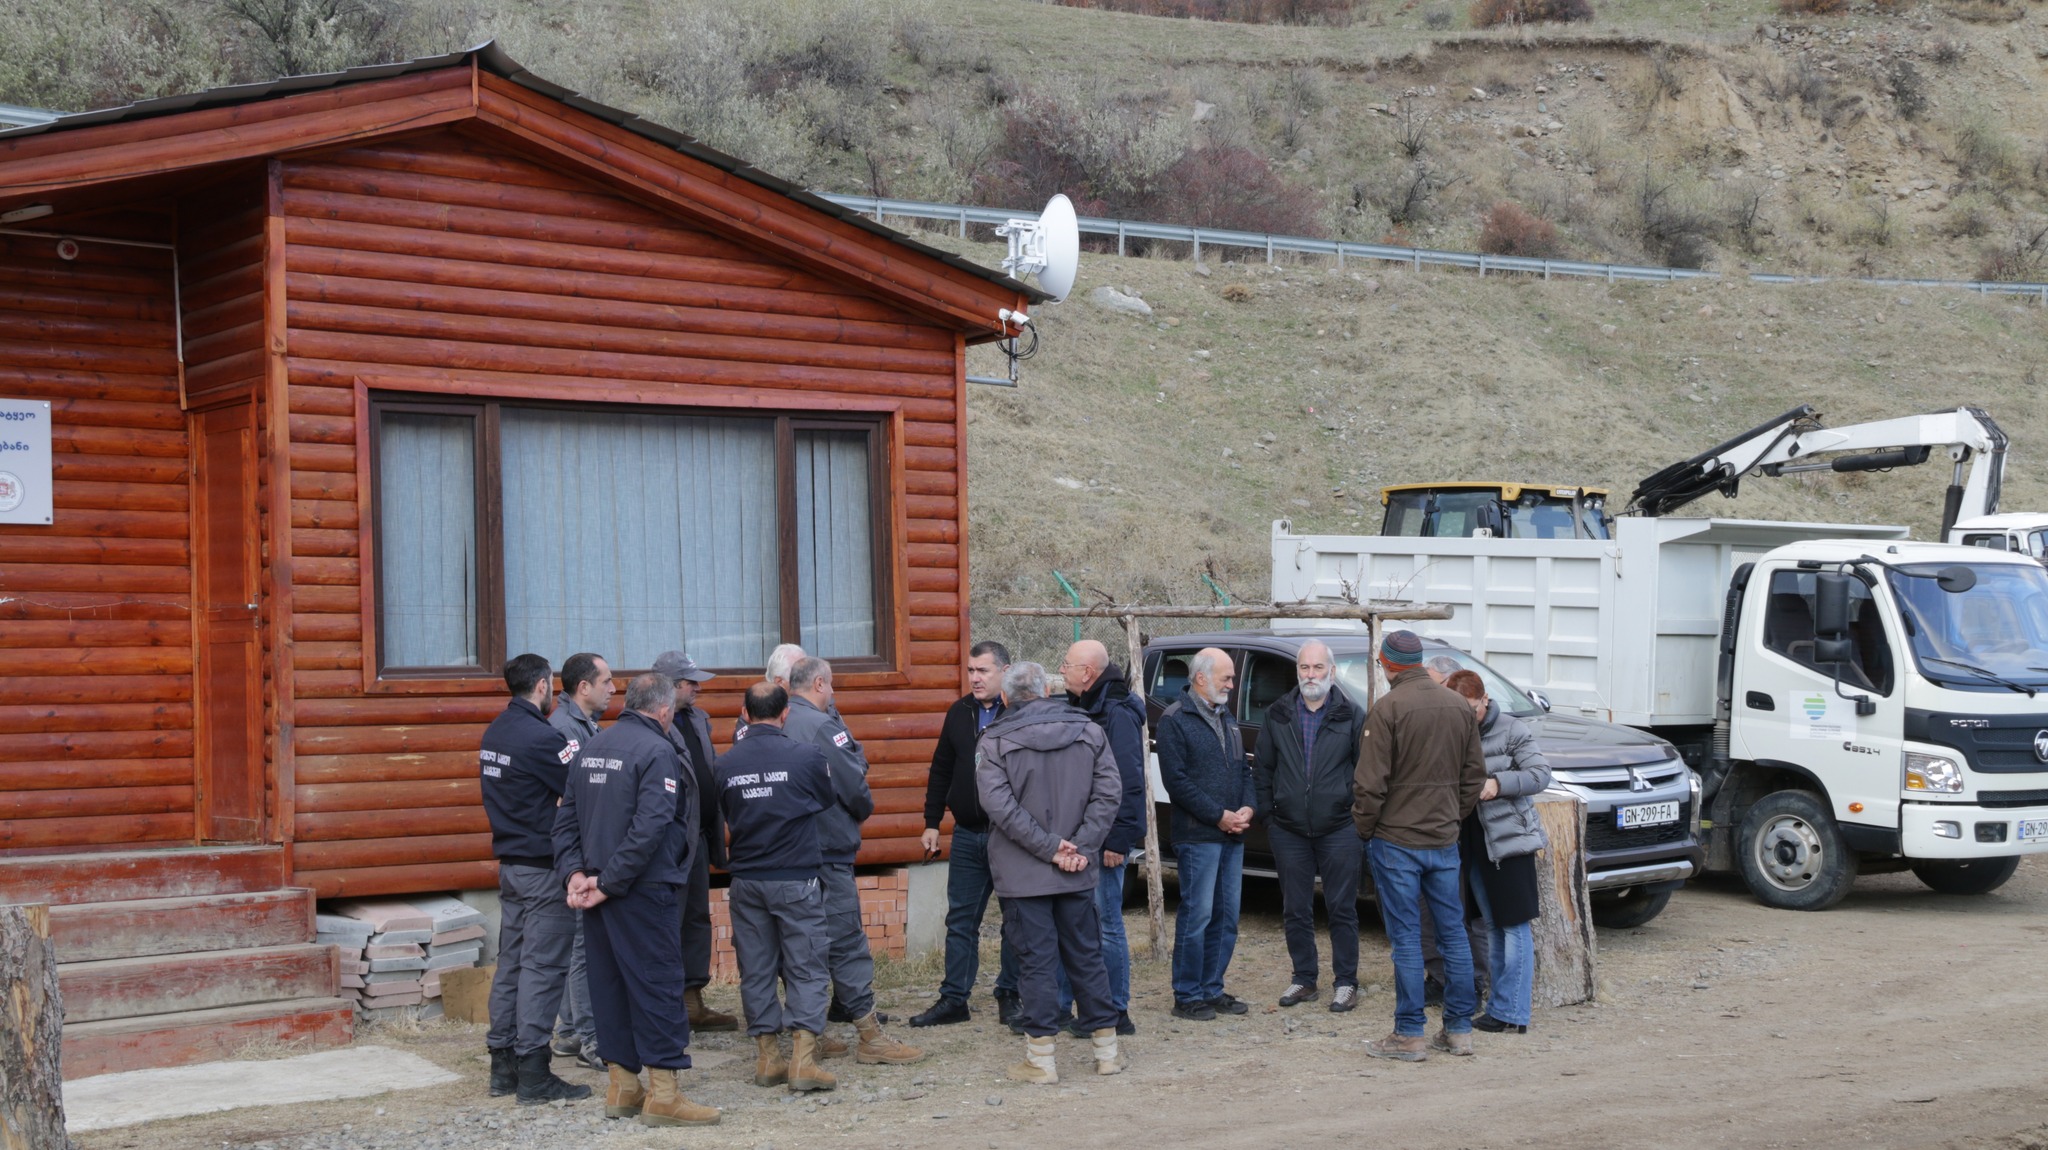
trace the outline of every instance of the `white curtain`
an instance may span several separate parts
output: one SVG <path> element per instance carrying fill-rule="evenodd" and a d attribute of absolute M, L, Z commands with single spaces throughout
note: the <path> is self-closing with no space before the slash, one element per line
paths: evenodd
<path fill-rule="evenodd" d="M 869 435 L 858 431 L 802 430 L 795 435 L 795 473 L 801 644 L 807 652 L 828 658 L 877 654 L 870 491 Z"/>
<path fill-rule="evenodd" d="M 474 420 L 466 416 L 387 412 L 382 416 L 377 483 L 381 529 L 377 544 L 382 612 L 382 665 L 394 668 L 472 666 L 479 664 Z"/>
<path fill-rule="evenodd" d="M 578 650 L 600 653 L 617 669 L 646 669 L 661 651 L 684 648 L 703 666 L 760 667 L 780 636 L 777 570 L 774 426 L 772 420 L 599 414 L 506 407 L 500 415 L 508 654 L 536 651 L 557 664 Z"/>

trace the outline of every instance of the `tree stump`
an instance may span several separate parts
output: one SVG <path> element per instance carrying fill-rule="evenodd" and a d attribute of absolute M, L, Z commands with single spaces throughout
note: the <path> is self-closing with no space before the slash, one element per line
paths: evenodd
<path fill-rule="evenodd" d="M 61 1045 L 63 1013 L 56 958 L 49 936 L 48 907 L 40 905 L 0 907 L 0 1148 L 7 1150 L 69 1150 L 71 1145 L 66 1132 L 62 1102 Z"/>
<path fill-rule="evenodd" d="M 1535 965 L 1533 999 L 1535 1004 L 1554 1007 L 1593 1001 L 1596 988 L 1596 944 L 1582 846 L 1584 801 L 1573 795 L 1553 790 L 1535 796 L 1536 809 L 1550 844 L 1539 856 L 1538 875 L 1540 915 L 1532 924 Z"/>

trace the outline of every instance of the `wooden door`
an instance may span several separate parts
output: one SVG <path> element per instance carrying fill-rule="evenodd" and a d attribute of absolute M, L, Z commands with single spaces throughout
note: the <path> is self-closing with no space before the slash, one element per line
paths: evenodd
<path fill-rule="evenodd" d="M 264 826 L 264 760 L 262 742 L 260 639 L 258 628 L 258 562 L 253 405 L 245 403 L 198 412 L 194 419 L 193 549 L 197 627 L 195 678 L 196 823 L 201 840 L 218 842 L 262 842 Z"/>

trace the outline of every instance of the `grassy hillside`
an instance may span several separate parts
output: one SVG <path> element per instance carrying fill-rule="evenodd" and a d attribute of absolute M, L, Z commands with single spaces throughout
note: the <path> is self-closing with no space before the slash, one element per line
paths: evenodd
<path fill-rule="evenodd" d="M 1269 593 L 1269 522 L 1288 517 L 1301 530 L 1372 533 L 1379 525 L 1379 485 L 1473 477 L 1607 485 L 1620 505 L 1641 477 L 1805 402 L 1837 425 L 1975 402 L 1986 406 L 2014 439 L 2003 506 L 2012 510 L 2048 507 L 2048 406 L 2039 383 L 2048 366 L 2048 310 L 1953 292 L 1884 290 L 1847 285 L 1801 287 L 1617 285 L 1319 265 L 1216 265 L 1204 276 L 1191 262 L 1089 256 L 1071 302 L 1039 310 L 1044 343 L 1017 391 L 972 388 L 969 433 L 973 604 L 976 632 L 1014 637 L 1031 653 L 1052 655 L 1066 628 L 996 620 L 996 606 L 1062 603 L 1051 569 L 1124 600 L 1209 602 L 1200 574 L 1212 561 L 1223 584 L 1251 598 Z M 1889 473 L 1748 481 L 1737 500 L 1695 503 L 1696 514 L 1910 525 L 1924 539 L 1937 528 L 1945 465 Z M 1140 294 L 1156 311 L 1150 321 L 1112 313 L 1086 301 L 1087 292 L 1106 283 Z"/>

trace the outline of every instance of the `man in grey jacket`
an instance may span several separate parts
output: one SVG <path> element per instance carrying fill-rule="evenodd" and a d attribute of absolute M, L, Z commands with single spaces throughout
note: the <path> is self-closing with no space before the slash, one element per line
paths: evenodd
<path fill-rule="evenodd" d="M 1020 1018 L 1027 1038 L 1026 1059 L 1008 1070 L 1012 1080 L 1056 1084 L 1055 1045 L 1059 1011 L 1055 970 L 1063 966 L 1072 985 L 1079 1025 L 1090 1033 L 1098 1075 L 1120 1072 L 1116 1009 L 1109 995 L 1095 895 L 1103 846 L 1120 806 L 1122 776 L 1106 738 L 1087 713 L 1047 697 L 1044 669 L 1038 663 L 1014 663 L 1003 676 L 1007 714 L 984 732 L 977 749 L 976 788 L 992 829 L 986 850 L 993 883 L 1002 903 L 1004 935 L 1017 954 L 1020 974 Z"/>
<path fill-rule="evenodd" d="M 860 907 L 854 864 L 861 842 L 861 825 L 875 810 L 866 778 L 868 765 L 859 745 L 831 705 L 834 691 L 830 664 L 822 658 L 807 655 L 792 666 L 789 679 L 790 705 L 783 732 L 795 742 L 815 744 L 824 753 L 836 803 L 816 816 L 823 863 L 821 873 L 828 919 L 829 957 L 835 996 L 854 1020 L 858 1039 L 857 1062 L 901 1064 L 922 1060 L 925 1052 L 887 1036 L 874 1010 L 873 963 Z M 827 1036 L 818 1044 L 822 1058 L 845 1055 L 847 1043 Z"/>

